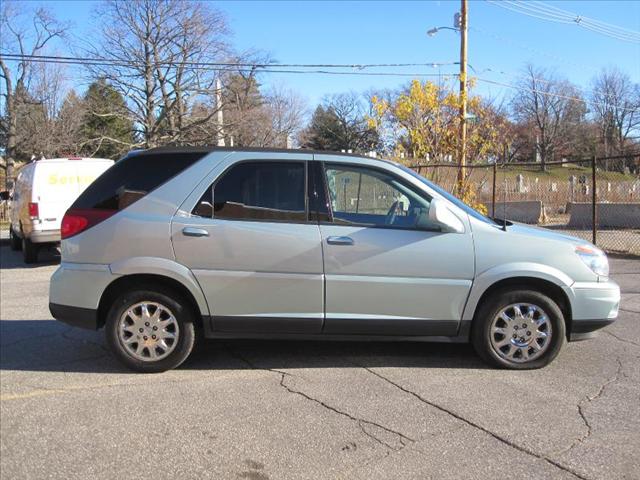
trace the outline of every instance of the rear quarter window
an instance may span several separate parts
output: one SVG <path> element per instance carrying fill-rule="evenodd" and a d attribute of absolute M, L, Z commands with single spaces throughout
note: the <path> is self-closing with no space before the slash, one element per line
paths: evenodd
<path fill-rule="evenodd" d="M 144 153 L 127 157 L 117 162 L 100 176 L 80 195 L 71 208 L 80 209 L 122 210 L 180 173 L 208 154 L 208 152 L 165 152 L 161 153 Z"/>

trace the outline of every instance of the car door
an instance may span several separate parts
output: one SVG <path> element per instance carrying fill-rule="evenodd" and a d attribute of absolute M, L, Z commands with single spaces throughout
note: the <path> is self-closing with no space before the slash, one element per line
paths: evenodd
<path fill-rule="evenodd" d="M 322 168 L 330 212 L 330 221 L 321 223 L 326 281 L 326 317 L 323 332 L 335 334 L 423 335 L 432 336 L 456 334 L 474 274 L 474 257 L 472 239 L 467 227 L 466 233 L 446 233 L 437 225 L 431 224 L 428 219 L 430 196 L 397 174 L 379 167 L 345 163 L 324 163 Z"/>
<path fill-rule="evenodd" d="M 323 265 L 319 227 L 316 221 L 309 221 L 307 193 L 307 160 L 311 160 L 311 154 L 285 155 L 289 160 L 267 159 L 241 161 L 229 166 L 205 191 L 190 216 L 175 216 L 172 225 L 172 237 L 177 260 L 192 271 L 203 290 L 212 313 L 212 329 L 219 332 L 267 333 L 317 333 L 321 331 L 324 315 Z"/>

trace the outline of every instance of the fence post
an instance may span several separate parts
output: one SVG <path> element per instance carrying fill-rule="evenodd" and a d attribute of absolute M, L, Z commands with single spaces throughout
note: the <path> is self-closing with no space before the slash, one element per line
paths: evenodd
<path fill-rule="evenodd" d="M 597 192 L 596 177 L 596 156 L 594 156 L 592 160 L 592 243 L 596 246 L 597 236 L 597 198 L 596 190 Z"/>
<path fill-rule="evenodd" d="M 497 163 L 497 158 L 493 165 L 493 169 L 492 190 L 492 217 L 495 218 L 495 212 L 496 190 L 496 185 Z"/>

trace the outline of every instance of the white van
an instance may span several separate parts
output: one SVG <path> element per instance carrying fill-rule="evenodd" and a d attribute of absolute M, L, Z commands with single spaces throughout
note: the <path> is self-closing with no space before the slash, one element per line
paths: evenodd
<path fill-rule="evenodd" d="M 13 250 L 22 250 L 25 263 L 31 263 L 37 261 L 38 250 L 40 246 L 59 242 L 61 223 L 65 212 L 82 192 L 99 176 L 113 164 L 113 160 L 96 158 L 71 157 L 67 158 L 45 159 L 31 162 L 23 167 L 18 174 L 10 201 L 10 245 Z"/>

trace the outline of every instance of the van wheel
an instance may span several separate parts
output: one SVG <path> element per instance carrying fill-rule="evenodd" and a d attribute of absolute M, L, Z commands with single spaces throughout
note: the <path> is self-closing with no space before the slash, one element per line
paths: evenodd
<path fill-rule="evenodd" d="M 16 251 L 22 250 L 21 249 L 22 245 L 21 238 L 17 237 L 12 228 L 10 226 L 9 232 L 10 242 L 10 246 L 11 250 Z"/>
<path fill-rule="evenodd" d="M 25 263 L 29 264 L 36 263 L 38 259 L 38 248 L 35 244 L 25 237 L 22 238 L 22 243 L 23 259 Z"/>
<path fill-rule="evenodd" d="M 546 366 L 557 356 L 565 340 L 566 332 L 565 320 L 561 311 L 557 304 L 547 296 L 537 291 L 522 289 L 511 289 L 498 292 L 482 304 L 475 317 L 472 328 L 471 337 L 474 348 L 480 357 L 489 364 L 502 368 L 517 369 L 534 369 Z"/>
<path fill-rule="evenodd" d="M 150 287 L 123 293 L 113 304 L 107 315 L 105 328 L 107 341 L 116 357 L 128 367 L 139 372 L 148 373 L 162 372 L 179 366 L 191 353 L 195 341 L 194 316 L 192 310 L 184 300 L 170 291 Z"/>

